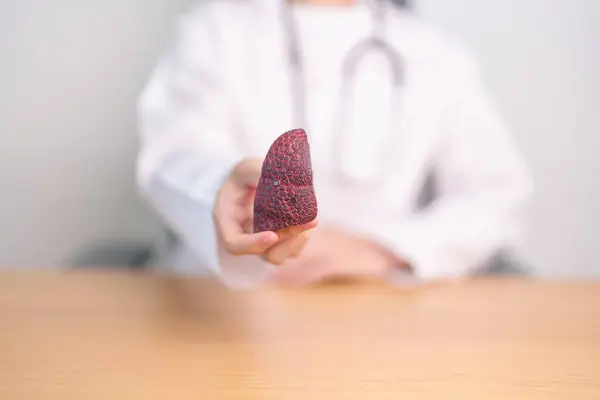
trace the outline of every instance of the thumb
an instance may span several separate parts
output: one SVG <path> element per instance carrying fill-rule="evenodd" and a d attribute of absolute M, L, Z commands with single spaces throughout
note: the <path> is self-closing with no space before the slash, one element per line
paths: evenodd
<path fill-rule="evenodd" d="M 240 187 L 257 187 L 261 175 L 262 165 L 262 159 L 251 158 L 253 159 L 246 159 L 242 161 L 234 168 L 233 172 L 232 177 L 235 183 Z"/>

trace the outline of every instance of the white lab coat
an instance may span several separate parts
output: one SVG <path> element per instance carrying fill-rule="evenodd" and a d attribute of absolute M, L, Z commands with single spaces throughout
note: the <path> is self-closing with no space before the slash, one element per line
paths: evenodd
<path fill-rule="evenodd" d="M 471 273 L 498 249 L 514 246 L 520 237 L 524 209 L 532 190 L 528 173 L 501 118 L 487 96 L 476 63 L 460 45 L 409 13 L 391 8 L 386 36 L 403 57 L 404 83 L 399 101 L 390 108 L 391 84 L 388 64 L 375 53 L 360 64 L 352 113 L 341 117 L 336 111 L 342 59 L 350 48 L 368 34 L 371 24 L 369 11 L 363 4 L 345 9 L 299 6 L 296 10 L 306 72 L 309 127 L 312 157 L 321 226 L 334 225 L 375 240 L 412 265 L 416 279 L 452 278 Z M 269 266 L 253 256 L 237 258 L 225 255 L 217 247 L 211 215 L 216 193 L 231 168 L 244 157 L 264 157 L 274 138 L 294 127 L 288 60 L 277 0 L 225 1 L 202 2 L 181 19 L 173 45 L 160 61 L 143 93 L 139 107 L 142 144 L 138 162 L 138 178 L 141 191 L 169 227 L 178 235 L 188 256 L 175 266 L 177 273 L 196 274 L 207 268 L 231 285 L 256 283 L 269 274 Z M 415 202 L 428 173 L 434 170 L 439 196 L 428 209 L 417 211 Z M 332 154 L 343 150 L 349 173 L 359 176 L 363 170 L 382 179 L 351 184 L 340 179 Z M 333 128 L 339 119 L 352 117 L 352 132 L 335 133 Z M 395 117 L 399 123 L 391 133 L 388 122 Z M 383 160 L 384 150 L 391 147 L 393 156 Z"/>

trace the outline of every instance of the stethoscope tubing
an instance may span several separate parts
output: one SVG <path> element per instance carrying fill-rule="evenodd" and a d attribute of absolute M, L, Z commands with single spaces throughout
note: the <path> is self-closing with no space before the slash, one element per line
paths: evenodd
<path fill-rule="evenodd" d="M 387 10 L 383 0 L 374 0 L 371 5 L 372 31 L 370 35 L 357 43 L 348 53 L 342 62 L 341 73 L 341 86 L 339 90 L 338 107 L 335 120 L 334 133 L 341 136 L 350 129 L 347 116 L 352 115 L 351 108 L 354 97 L 353 90 L 359 64 L 370 52 L 381 52 L 387 60 L 391 70 L 393 90 L 390 105 L 394 109 L 390 111 L 391 118 L 388 142 L 384 147 L 383 160 L 390 160 L 393 156 L 393 151 L 397 148 L 395 141 L 398 136 L 399 124 L 397 120 L 398 110 L 394 107 L 399 107 L 400 95 L 404 82 L 404 74 L 403 61 L 399 52 L 385 39 L 386 19 Z M 281 16 L 290 73 L 290 88 L 292 95 L 293 122 L 297 128 L 304 128 L 310 134 L 307 112 L 306 78 L 297 26 L 290 0 L 282 0 Z M 341 179 L 356 182 L 375 181 L 380 180 L 387 169 L 383 168 L 369 177 L 361 176 L 351 172 L 351 167 L 345 162 L 343 144 L 348 141 L 340 137 L 334 142 L 343 147 L 332 154 L 334 169 Z"/>

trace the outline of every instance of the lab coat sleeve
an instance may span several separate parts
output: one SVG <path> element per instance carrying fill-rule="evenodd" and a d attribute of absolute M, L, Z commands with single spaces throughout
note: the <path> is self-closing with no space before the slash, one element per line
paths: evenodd
<path fill-rule="evenodd" d="M 512 249 L 519 243 L 527 204 L 532 190 L 532 182 L 523 161 L 519 155 L 510 135 L 487 95 L 476 65 L 469 56 L 462 55 L 449 64 L 448 89 L 449 99 L 440 119 L 442 137 L 437 143 L 433 161 L 437 180 L 438 197 L 425 211 L 416 213 L 409 219 L 383 228 L 383 239 L 389 243 L 397 254 L 409 262 L 416 277 L 424 279 L 441 278 L 455 278 L 469 275 L 499 250 Z"/>
<path fill-rule="evenodd" d="M 163 57 L 142 94 L 139 104 L 139 123 L 142 146 L 138 159 L 138 185 L 142 194 L 153 206 L 166 225 L 188 246 L 192 249 L 202 265 L 194 266 L 179 266 L 176 272 L 186 274 L 194 274 L 207 267 L 232 286 L 247 285 L 260 278 L 268 266 L 256 257 L 231 257 L 219 250 L 212 218 L 212 208 L 219 188 L 232 169 L 243 157 L 232 138 L 236 117 L 228 97 L 220 61 L 218 42 L 212 21 L 205 9 L 200 9 L 185 16 L 179 25 L 174 47 Z"/>

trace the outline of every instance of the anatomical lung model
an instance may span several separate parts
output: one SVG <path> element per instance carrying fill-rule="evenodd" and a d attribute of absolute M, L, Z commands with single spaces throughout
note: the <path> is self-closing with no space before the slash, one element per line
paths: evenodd
<path fill-rule="evenodd" d="M 313 184 L 313 177 L 309 145 L 306 133 L 303 129 L 296 129 L 287 132 L 278 137 L 270 148 L 263 163 L 260 180 L 255 194 L 254 205 L 254 217 L 253 226 L 254 232 L 275 231 L 286 227 L 304 224 L 312 221 L 317 217 L 318 209 Z"/>

